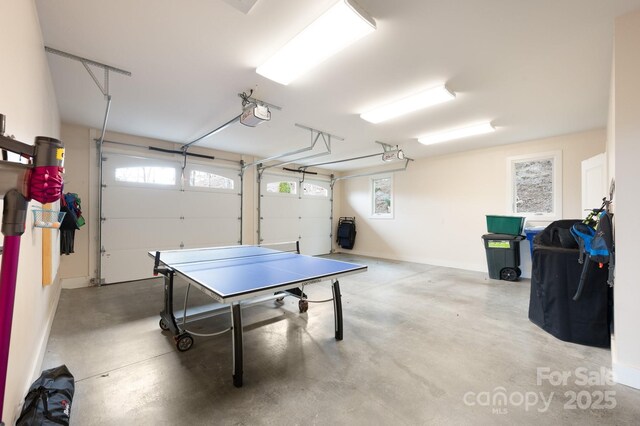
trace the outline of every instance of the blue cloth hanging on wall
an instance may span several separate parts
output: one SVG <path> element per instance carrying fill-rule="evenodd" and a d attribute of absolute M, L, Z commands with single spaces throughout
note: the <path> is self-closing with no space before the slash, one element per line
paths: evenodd
<path fill-rule="evenodd" d="M 61 234 L 60 245 L 61 254 L 69 254 L 74 253 L 74 245 L 75 231 L 85 224 L 81 209 L 81 201 L 77 193 L 65 193 L 61 198 L 61 212 L 66 212 L 60 227 Z"/>

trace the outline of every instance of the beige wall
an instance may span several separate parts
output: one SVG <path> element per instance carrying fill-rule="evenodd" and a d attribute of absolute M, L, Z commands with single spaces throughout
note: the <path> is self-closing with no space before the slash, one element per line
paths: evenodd
<path fill-rule="evenodd" d="M 89 130 L 83 127 L 63 125 L 61 129 L 61 138 L 65 145 L 66 150 L 65 165 L 65 193 L 70 192 L 78 194 L 81 200 L 83 217 L 88 218 L 91 213 L 91 206 L 89 200 L 89 161 L 90 155 Z M 89 226 L 85 226 L 75 232 L 74 245 L 74 253 L 69 255 L 62 255 L 60 262 L 59 276 L 62 281 L 63 287 L 72 287 L 76 284 L 85 285 L 88 281 L 90 276 L 89 265 Z"/>
<path fill-rule="evenodd" d="M 370 219 L 370 177 L 341 181 L 343 192 L 341 216 L 356 216 L 358 233 L 354 253 L 366 255 L 481 271 L 487 271 L 484 247 L 481 238 L 486 231 L 486 214 L 506 215 L 507 199 L 507 157 L 561 150 L 563 161 L 563 214 L 565 218 L 579 218 L 585 216 L 581 211 L 581 161 L 605 151 L 605 129 L 586 132 L 420 160 L 410 163 L 408 170 L 394 175 L 394 191 L 395 215 L 393 219 Z M 526 242 L 521 247 L 528 250 Z"/>
<path fill-rule="evenodd" d="M 59 116 L 46 58 L 36 10 L 33 1 L 19 0 L 3 0 L 1 8 L 2 20 L 0 27 L 1 52 L 0 81 L 0 113 L 7 115 L 6 132 L 22 142 L 32 143 L 37 135 L 59 138 Z M 42 229 L 32 227 L 33 221 L 29 215 L 24 235 L 21 239 L 20 258 L 13 321 L 3 420 L 8 424 L 13 424 L 19 412 L 19 407 L 31 382 L 40 372 L 40 366 L 60 291 L 58 279 L 48 287 L 42 287 Z M 57 261 L 59 249 L 54 235 L 54 263 L 53 276 L 57 274 Z M 31 201 L 30 207 L 40 205 Z"/>
<path fill-rule="evenodd" d="M 614 80 L 612 123 L 614 138 L 616 192 L 614 200 L 615 204 L 616 248 L 616 275 L 614 296 L 615 316 L 615 336 L 613 348 L 613 367 L 619 382 L 640 389 L 640 340 L 639 336 L 640 314 L 638 307 L 640 300 L 640 289 L 637 264 L 639 256 L 640 227 L 638 223 L 638 215 L 640 211 L 640 197 L 638 193 L 638 184 L 640 180 L 640 51 L 640 10 L 616 19 L 615 39 Z"/>

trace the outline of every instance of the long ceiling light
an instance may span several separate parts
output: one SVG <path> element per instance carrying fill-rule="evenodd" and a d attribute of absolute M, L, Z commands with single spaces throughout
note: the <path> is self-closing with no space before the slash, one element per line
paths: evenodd
<path fill-rule="evenodd" d="M 489 133 L 495 131 L 495 129 L 490 122 L 482 123 L 465 127 L 452 129 L 440 132 L 428 134 L 419 137 L 418 141 L 423 144 L 428 145 L 471 136 Z"/>
<path fill-rule="evenodd" d="M 399 100 L 371 110 L 360 115 L 361 118 L 372 123 L 378 123 L 403 115 L 434 105 L 455 99 L 455 94 L 451 92 L 443 85 L 422 91 Z"/>
<path fill-rule="evenodd" d="M 258 74 L 284 85 L 288 84 L 323 61 L 359 39 L 372 32 L 376 29 L 375 20 L 371 17 L 352 0 L 341 0 L 286 44 L 269 59 L 255 70 Z"/>

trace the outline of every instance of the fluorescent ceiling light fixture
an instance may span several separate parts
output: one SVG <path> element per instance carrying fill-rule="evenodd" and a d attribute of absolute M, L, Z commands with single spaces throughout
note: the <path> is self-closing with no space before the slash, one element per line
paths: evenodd
<path fill-rule="evenodd" d="M 378 123 L 403 115 L 434 105 L 455 99 L 455 94 L 451 92 L 443 85 L 442 85 L 409 96 L 392 103 L 388 104 L 382 106 L 361 114 L 361 118 L 372 123 Z"/>
<path fill-rule="evenodd" d="M 424 135 L 418 138 L 419 142 L 426 145 L 434 144 L 451 140 L 463 138 L 471 136 L 489 133 L 495 131 L 495 129 L 490 122 L 482 123 L 465 127 L 447 130 L 442 132 L 433 133 Z"/>
<path fill-rule="evenodd" d="M 371 17 L 352 0 L 341 0 L 286 44 L 264 63 L 257 68 L 256 72 L 276 82 L 286 85 L 339 51 L 375 30 L 376 26 L 375 20 Z"/>

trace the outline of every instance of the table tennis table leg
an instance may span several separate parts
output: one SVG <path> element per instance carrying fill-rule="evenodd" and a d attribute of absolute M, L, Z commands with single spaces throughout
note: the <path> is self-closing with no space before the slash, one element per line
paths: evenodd
<path fill-rule="evenodd" d="M 232 331 L 233 364 L 233 383 L 235 387 L 242 387 L 243 383 L 243 339 L 242 326 L 241 309 L 239 303 L 234 303 L 231 305 Z"/>
<path fill-rule="evenodd" d="M 334 306 L 335 326 L 335 340 L 343 340 L 343 319 L 341 297 L 339 282 L 337 279 L 334 279 L 332 283 L 333 302 Z"/>
<path fill-rule="evenodd" d="M 176 322 L 173 308 L 174 272 L 167 272 L 164 276 L 164 308 L 160 315 L 161 319 L 160 324 L 161 329 L 170 331 L 174 336 L 178 336 L 180 334 L 180 330 Z"/>

